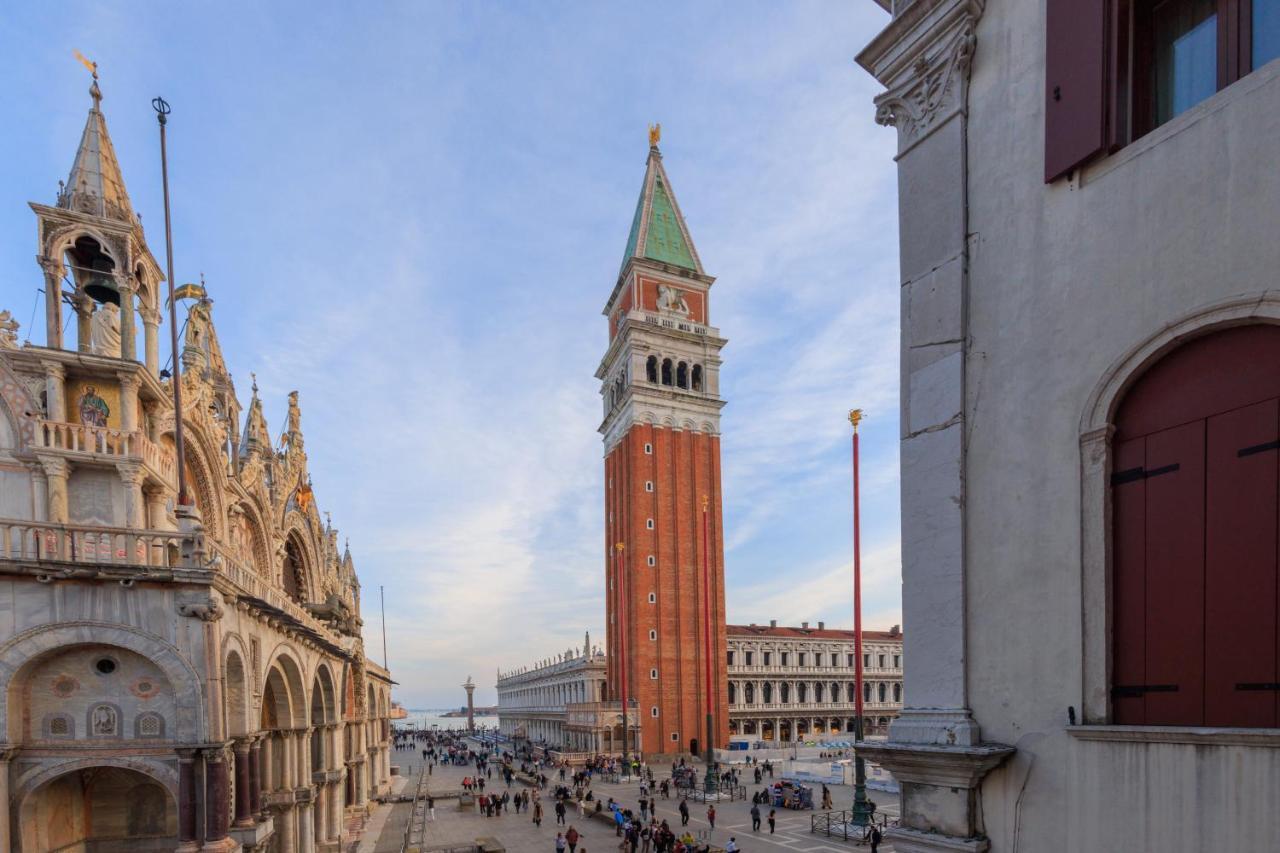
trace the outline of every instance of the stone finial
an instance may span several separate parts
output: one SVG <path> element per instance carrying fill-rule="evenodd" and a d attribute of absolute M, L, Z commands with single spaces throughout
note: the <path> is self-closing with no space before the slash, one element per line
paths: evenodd
<path fill-rule="evenodd" d="M 0 311 L 0 348 L 11 349 L 16 348 L 18 335 L 19 322 L 13 318 L 9 310 Z"/>

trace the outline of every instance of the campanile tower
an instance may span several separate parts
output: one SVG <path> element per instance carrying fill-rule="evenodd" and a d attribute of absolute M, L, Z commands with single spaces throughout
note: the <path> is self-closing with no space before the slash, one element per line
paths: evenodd
<path fill-rule="evenodd" d="M 609 346 L 595 376 L 602 381 L 605 476 L 607 615 L 610 698 L 634 700 L 639 719 L 638 748 L 647 755 L 702 752 L 707 744 L 707 713 L 712 713 L 715 746 L 724 747 L 728 739 L 720 449 L 719 353 L 726 342 L 709 320 L 709 292 L 714 279 L 704 271 L 666 173 L 654 127 L 643 182 L 618 278 L 604 310 L 609 330 Z"/>

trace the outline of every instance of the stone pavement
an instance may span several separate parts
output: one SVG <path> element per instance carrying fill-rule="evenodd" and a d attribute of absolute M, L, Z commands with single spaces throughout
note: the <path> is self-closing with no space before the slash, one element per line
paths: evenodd
<path fill-rule="evenodd" d="M 780 848 L 797 853 L 851 853 L 868 847 L 810 833 L 810 816 L 816 812 L 777 809 L 777 831 L 771 836 L 765 821 L 759 834 L 750 830 L 750 786 L 747 801 L 717 803 L 716 829 L 711 830 L 706 817 L 706 806 L 691 800 L 689 828 L 698 840 L 721 848 L 733 837 L 743 853 L 779 853 Z M 496 838 L 510 853 L 555 853 L 555 835 L 568 826 L 556 826 L 552 797 L 545 791 L 541 794 L 545 815 L 541 828 L 534 826 L 530 815 L 508 812 L 501 817 L 485 818 L 472 810 L 460 811 L 454 798 L 436 800 L 436 821 L 427 821 L 423 849 L 470 845 L 482 837 Z M 576 806 L 570 806 L 566 820 L 582 834 L 577 853 L 615 853 L 619 843 L 611 826 L 598 819 L 579 819 Z M 380 835 L 366 831 L 366 841 L 377 837 L 376 844 L 362 842 L 359 853 L 390 853 L 398 850 L 404 829 L 403 820 L 389 819 L 382 826 Z M 596 780 L 592 785 L 595 796 L 605 803 L 611 797 L 638 812 L 639 784 L 610 784 Z M 459 791 L 463 777 L 474 773 L 474 767 L 437 766 L 429 780 L 429 790 L 442 793 Z M 414 784 L 421 766 L 421 757 L 393 751 L 391 757 L 409 784 Z M 669 800 L 658 800 L 656 812 L 680 833 L 679 800 L 674 796 Z M 853 797 L 849 786 L 830 786 L 835 805 L 847 808 Z M 496 769 L 492 780 L 487 780 L 486 792 L 506 789 Z M 894 797 L 877 791 L 870 795 L 884 807 Z M 509 789 L 513 794 L 528 787 L 517 779 Z M 373 819 L 396 808 L 381 805 Z M 660 781 L 670 768 L 654 767 Z M 892 847 L 883 843 L 879 850 L 891 853 Z M 553 787 L 559 777 L 549 772 Z M 762 806 L 762 817 L 767 819 L 768 809 Z"/>

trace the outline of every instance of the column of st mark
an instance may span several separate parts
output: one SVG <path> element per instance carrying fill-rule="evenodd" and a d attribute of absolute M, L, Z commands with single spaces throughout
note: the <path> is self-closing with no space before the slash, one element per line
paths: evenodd
<path fill-rule="evenodd" d="M 699 753 L 705 745 L 707 710 L 714 715 L 715 746 L 724 747 L 728 739 L 720 449 L 719 352 L 726 342 L 709 323 L 709 292 L 714 279 L 704 271 L 664 168 L 654 127 L 642 187 L 618 279 L 606 305 L 610 344 L 595 377 L 601 379 L 604 410 L 606 584 L 609 699 L 634 701 L 639 717 L 639 736 L 633 746 L 646 755 Z M 710 701 L 707 692 L 708 672 L 712 685 Z"/>

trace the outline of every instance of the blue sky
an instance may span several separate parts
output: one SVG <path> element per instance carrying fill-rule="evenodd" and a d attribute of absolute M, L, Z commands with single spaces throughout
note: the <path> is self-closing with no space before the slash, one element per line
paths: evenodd
<path fill-rule="evenodd" d="M 177 280 L 207 279 L 217 325 L 243 403 L 255 370 L 273 432 L 282 425 L 288 390 L 298 389 L 318 502 L 350 540 L 363 585 L 368 648 L 380 657 L 378 588 L 385 585 L 390 656 L 400 698 L 415 706 L 458 705 L 468 673 L 479 683 L 478 702 L 494 701 L 494 673 L 603 635 L 602 445 L 596 367 L 607 343 L 602 307 L 614 284 L 644 169 L 647 123 L 662 122 L 664 161 L 704 265 L 715 277 L 712 320 L 729 340 L 722 375 L 729 620 L 852 623 L 848 407 L 864 407 L 864 612 L 871 628 L 899 622 L 897 235 L 894 132 L 873 123 L 875 84 L 852 60 L 886 20 L 872 0 L 822 2 L 568 3 L 15 3 L 0 12 L 0 111 L 0 303 L 28 327 L 41 277 L 30 200 L 50 203 L 68 171 L 89 104 L 87 73 L 71 56 L 77 48 L 100 63 L 105 113 L 134 206 L 142 213 L 154 254 L 164 256 L 154 95 L 171 101 L 170 156 Z"/>

